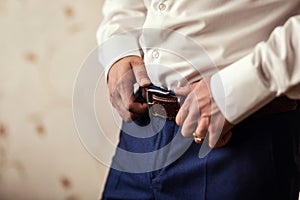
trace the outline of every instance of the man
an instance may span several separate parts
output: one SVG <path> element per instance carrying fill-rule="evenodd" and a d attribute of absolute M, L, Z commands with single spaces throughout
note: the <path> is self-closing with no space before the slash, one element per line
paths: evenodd
<path fill-rule="evenodd" d="M 121 165 L 127 165 L 126 161 L 134 163 L 117 150 L 103 194 L 103 199 L 231 199 L 297 199 L 299 179 L 296 164 L 299 154 L 297 147 L 299 140 L 299 114 L 296 110 L 296 101 L 290 99 L 300 99 L 300 57 L 299 53 L 300 43 L 299 33 L 300 29 L 300 2 L 296 0 L 282 1 L 284 0 L 248 1 L 233 0 L 191 1 L 173 1 L 169 0 L 155 1 L 112 0 L 105 2 L 103 8 L 104 18 L 98 32 L 98 40 L 102 47 L 100 61 L 106 68 L 111 101 L 124 121 L 120 136 L 119 148 L 134 153 L 155 152 L 167 145 L 181 133 L 184 137 L 161 154 L 157 154 L 145 164 L 146 161 L 134 162 L 136 166 L 143 166 L 132 171 Z M 191 51 L 194 56 L 194 46 L 187 47 L 174 36 L 178 33 L 186 37 L 187 45 L 191 39 L 204 49 L 198 56 L 202 58 L 205 51 L 212 62 L 204 62 L 201 58 L 196 67 L 189 65 L 188 61 L 198 57 L 193 56 L 185 59 L 159 46 L 166 41 L 171 49 L 174 43 L 180 46 L 182 53 Z M 144 100 L 134 93 L 133 86 L 135 82 L 148 93 L 154 90 L 158 99 L 171 98 L 176 94 L 178 99 L 185 99 L 175 118 L 164 102 L 157 103 L 161 110 L 152 106 L 152 99 L 144 95 Z M 212 150 L 207 156 L 199 158 L 198 154 L 203 142 L 207 141 Z M 211 70 L 205 71 L 207 63 L 213 63 L 218 71 Z M 142 131 L 151 123 L 153 133 Z M 118 34 L 140 28 L 141 32 L 129 32 L 129 34 Z M 185 139 L 193 136 L 195 142 L 189 143 Z M 136 136 L 147 132 L 147 137 L 141 138 Z M 166 162 L 173 154 L 177 154 L 171 162 Z M 138 128 L 132 128 L 134 124 L 143 124 Z M 104 43 L 112 37 L 114 42 Z M 153 168 L 141 170 L 149 165 Z M 180 149 L 181 145 L 185 147 L 188 143 L 189 147 Z M 160 113 L 165 108 L 165 114 Z M 160 127 L 161 120 L 165 120 Z"/>

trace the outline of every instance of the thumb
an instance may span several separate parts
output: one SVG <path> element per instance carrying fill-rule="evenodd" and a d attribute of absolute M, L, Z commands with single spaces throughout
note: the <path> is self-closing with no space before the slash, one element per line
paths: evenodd
<path fill-rule="evenodd" d="M 135 59 L 131 61 L 131 65 L 133 72 L 134 75 L 137 82 L 140 87 L 145 87 L 151 84 L 151 82 L 150 78 L 149 78 L 145 67 L 144 64 L 143 60 L 140 58 L 135 58 Z"/>
<path fill-rule="evenodd" d="M 186 96 L 193 91 L 193 88 L 189 85 L 187 85 L 182 87 L 176 88 L 175 87 L 174 91 L 176 95 Z"/>

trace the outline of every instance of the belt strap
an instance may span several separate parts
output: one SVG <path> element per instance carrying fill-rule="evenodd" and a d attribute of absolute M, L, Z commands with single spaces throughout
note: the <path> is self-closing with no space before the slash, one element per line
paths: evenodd
<path fill-rule="evenodd" d="M 172 91 L 163 89 L 152 85 L 147 88 L 142 88 L 142 97 L 147 101 L 150 114 L 154 116 L 160 117 L 169 120 L 175 120 L 177 114 L 180 108 L 180 105 L 184 102 L 184 97 L 180 96 L 176 96 Z M 298 105 L 296 100 L 292 100 L 286 97 L 278 97 L 258 111 L 250 117 L 260 117 L 265 116 L 270 114 L 281 113 L 296 110 Z"/>
<path fill-rule="evenodd" d="M 281 113 L 296 110 L 298 105 L 297 101 L 295 100 L 290 99 L 284 96 L 280 97 L 278 97 L 262 108 L 252 115 L 254 117 L 260 117 L 265 116 L 270 114 Z"/>

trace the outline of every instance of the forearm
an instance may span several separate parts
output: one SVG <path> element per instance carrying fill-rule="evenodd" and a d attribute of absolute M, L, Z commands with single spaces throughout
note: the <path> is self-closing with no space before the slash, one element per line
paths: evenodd
<path fill-rule="evenodd" d="M 131 55 L 141 56 L 140 51 L 139 52 L 140 47 L 138 41 L 139 34 L 138 36 L 133 30 L 137 29 L 143 26 L 144 21 L 146 13 L 146 9 L 143 1 L 129 0 L 108 0 L 104 2 L 103 9 L 103 19 L 101 24 L 98 29 L 97 34 L 97 39 L 99 47 L 99 60 L 100 62 L 106 70 L 106 74 L 113 63 L 114 63 L 121 58 Z"/>
<path fill-rule="evenodd" d="M 222 112 L 229 121 L 233 123 L 238 123 L 277 97 L 282 95 L 286 95 L 290 97 L 300 99 L 300 40 L 299 36 L 300 26 L 300 16 L 296 16 L 291 18 L 281 27 L 276 28 L 272 33 L 268 41 L 259 43 L 254 49 L 253 52 L 214 75 L 211 82 L 212 92 L 215 99 Z"/>

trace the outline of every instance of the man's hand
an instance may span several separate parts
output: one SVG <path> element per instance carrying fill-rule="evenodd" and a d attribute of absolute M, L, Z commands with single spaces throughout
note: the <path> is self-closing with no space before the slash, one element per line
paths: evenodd
<path fill-rule="evenodd" d="M 110 100 L 112 104 L 117 110 L 122 119 L 127 122 L 140 117 L 144 115 L 147 110 L 147 105 L 148 104 L 136 101 L 133 92 L 133 86 L 136 81 L 140 87 L 145 87 L 151 84 L 150 80 L 145 69 L 143 60 L 137 56 L 129 56 L 121 59 L 114 64 L 109 71 L 108 76 L 108 85 L 110 96 Z"/>
<path fill-rule="evenodd" d="M 179 111 L 176 118 L 176 123 L 182 127 L 182 136 L 189 137 L 193 135 L 193 133 L 200 138 L 205 138 L 208 133 L 209 146 L 212 148 L 224 146 L 229 140 L 232 134 L 230 130 L 234 126 L 228 122 L 220 111 L 213 99 L 209 89 L 210 77 L 201 80 L 192 84 L 191 85 L 175 89 L 175 93 L 179 95 L 187 96 L 187 97 Z"/>

